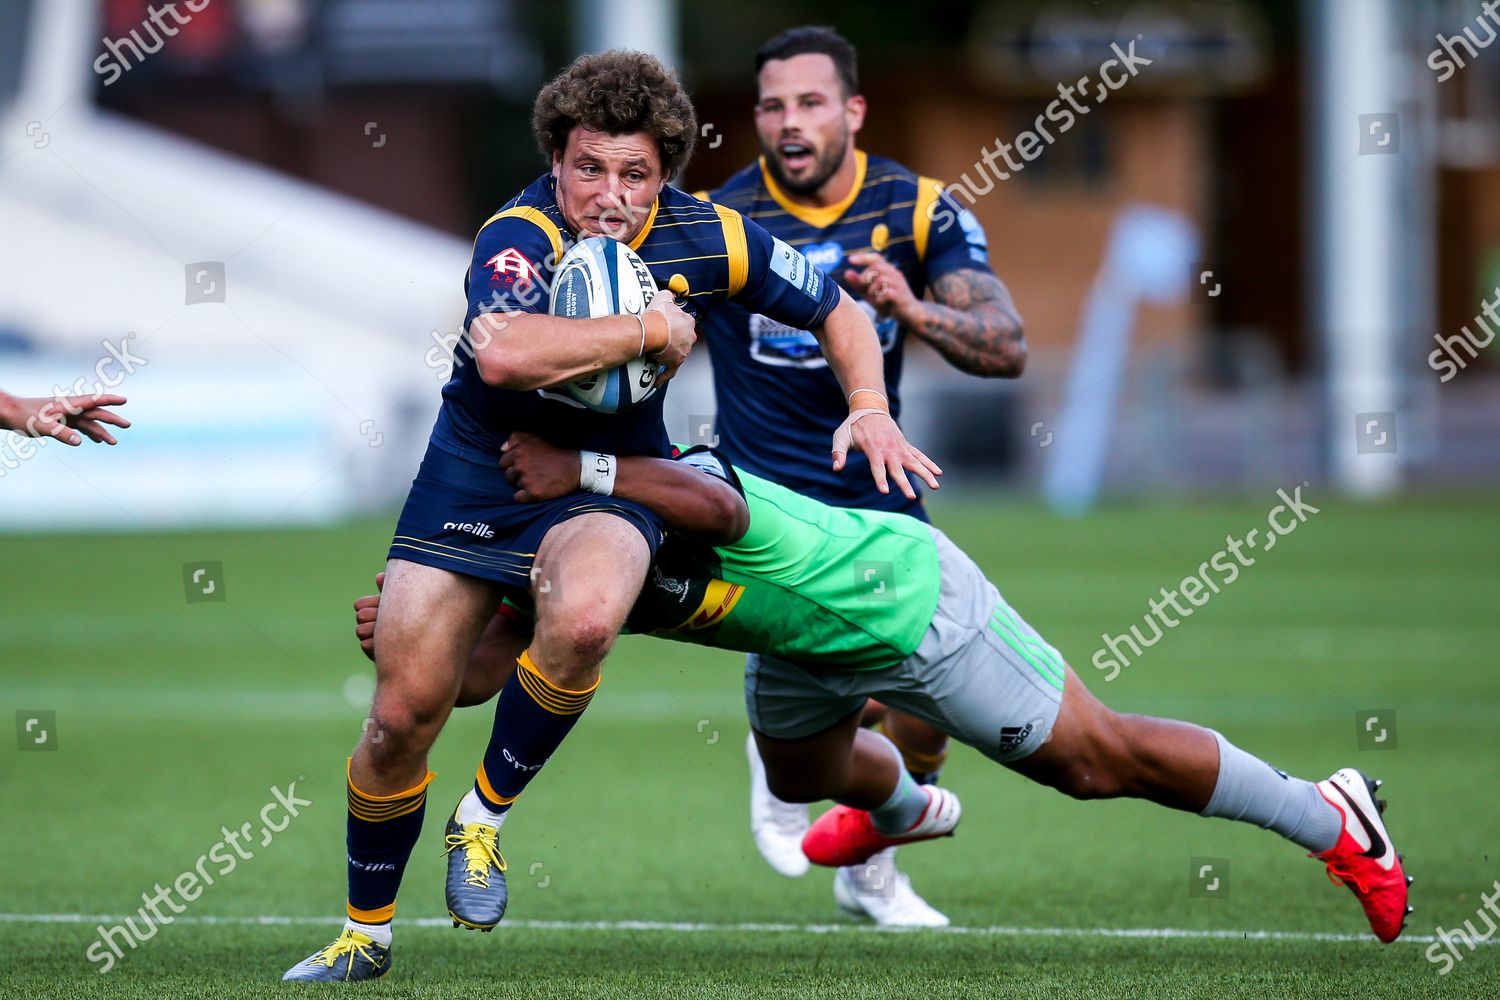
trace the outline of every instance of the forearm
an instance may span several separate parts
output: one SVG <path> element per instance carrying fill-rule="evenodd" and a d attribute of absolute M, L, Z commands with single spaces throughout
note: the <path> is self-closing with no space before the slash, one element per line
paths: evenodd
<path fill-rule="evenodd" d="M 931 288 L 933 301 L 915 300 L 898 318 L 912 334 L 932 345 L 951 364 L 963 372 L 986 377 L 1019 377 L 1024 369 L 1027 354 L 1022 321 L 1006 287 L 994 274 L 974 269 L 961 269 L 936 279 Z"/>
<path fill-rule="evenodd" d="M 642 355 L 642 322 L 631 314 L 587 319 L 573 319 L 533 313 L 504 314 L 494 313 L 477 316 L 470 325 L 469 338 L 481 378 L 489 385 L 518 390 L 530 390 L 568 382 L 594 372 L 610 369 Z M 646 329 L 644 353 L 649 354 L 667 347 L 668 335 L 665 317 L 648 311 L 645 315 Z"/>
<path fill-rule="evenodd" d="M 613 495 L 641 504 L 661 516 L 670 529 L 695 536 L 715 545 L 730 544 L 741 539 L 748 527 L 748 509 L 733 487 L 716 477 L 672 460 L 633 456 L 619 458 Z"/>
<path fill-rule="evenodd" d="M 912 320 L 906 324 L 910 332 L 933 347 L 954 367 L 969 374 L 986 377 L 1016 378 L 1023 373 L 1027 354 L 1023 328 L 1018 317 L 993 306 L 964 311 L 937 303 L 923 301 L 914 305 Z"/>
<path fill-rule="evenodd" d="M 839 304 L 829 315 L 820 330 L 816 331 L 824 356 L 843 389 L 846 399 L 856 389 L 870 389 L 885 395 L 884 358 L 869 319 L 847 294 L 842 294 Z M 878 396 L 863 392 L 850 401 L 851 406 L 886 408 Z"/>

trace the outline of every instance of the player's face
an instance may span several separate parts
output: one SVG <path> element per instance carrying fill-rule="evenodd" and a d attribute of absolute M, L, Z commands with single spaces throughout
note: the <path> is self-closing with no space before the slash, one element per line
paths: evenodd
<path fill-rule="evenodd" d="M 806 195 L 816 193 L 839 169 L 853 150 L 853 136 L 863 122 L 864 98 L 846 95 L 833 60 L 824 54 L 800 54 L 787 59 L 766 62 L 758 77 L 759 98 L 754 115 L 763 155 L 777 184 L 791 193 Z"/>
<path fill-rule="evenodd" d="M 657 145 L 652 137 L 644 133 L 612 135 L 578 126 L 571 131 L 564 152 L 554 154 L 552 173 L 557 182 L 556 195 L 559 208 L 571 228 L 581 237 L 603 235 L 628 243 L 643 229 L 651 207 L 666 182 Z"/>

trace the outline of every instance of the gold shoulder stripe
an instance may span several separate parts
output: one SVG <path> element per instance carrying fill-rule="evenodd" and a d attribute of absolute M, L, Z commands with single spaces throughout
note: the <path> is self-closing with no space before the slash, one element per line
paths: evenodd
<path fill-rule="evenodd" d="M 490 224 L 502 218 L 514 217 L 523 219 L 537 226 L 548 238 L 554 254 L 554 262 L 560 261 L 563 255 L 563 241 L 561 230 L 554 222 L 538 209 L 528 206 L 517 206 L 497 213 L 489 218 L 481 228 L 480 232 Z"/>
<path fill-rule="evenodd" d="M 942 183 L 934 178 L 919 176 L 917 183 L 917 192 L 913 214 L 913 233 L 918 261 L 925 261 L 925 256 L 931 223 L 931 210 L 943 189 Z"/>
<path fill-rule="evenodd" d="M 743 289 L 747 282 L 749 268 L 748 247 L 743 218 L 737 211 L 715 204 L 714 207 L 721 220 L 729 271 L 728 282 L 729 288 L 728 297 L 733 298 Z"/>
<path fill-rule="evenodd" d="M 707 202 L 711 200 L 709 190 L 699 190 L 701 191 L 692 192 L 692 196 L 698 200 Z"/>

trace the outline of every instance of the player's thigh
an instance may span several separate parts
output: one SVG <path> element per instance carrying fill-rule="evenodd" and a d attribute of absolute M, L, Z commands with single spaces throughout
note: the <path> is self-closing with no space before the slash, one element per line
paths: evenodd
<path fill-rule="evenodd" d="M 866 691 L 890 707 L 912 714 L 1002 764 L 1030 755 L 1049 738 L 1059 712 L 1065 685 L 1066 667 L 1060 654 L 1011 608 L 975 564 L 940 533 L 936 534 L 943 583 L 932 623 L 915 652 L 898 667 L 869 678 L 883 685 Z"/>
<path fill-rule="evenodd" d="M 855 672 L 812 669 L 778 657 L 753 653 L 746 656 L 744 688 L 747 716 L 758 738 L 765 737 L 782 744 L 802 742 L 827 731 L 852 716 L 856 729 L 867 700 L 865 694 L 859 690 L 859 677 Z"/>
<path fill-rule="evenodd" d="M 1065 688 L 1059 712 L 1049 739 L 1033 753 L 1009 764 L 1017 773 L 1049 786 L 1071 785 L 1076 777 L 1088 776 L 1093 784 L 1107 777 L 1119 765 L 1127 751 L 1128 741 L 1120 716 L 1104 705 L 1092 694 L 1072 669 L 1066 671 Z"/>
<path fill-rule="evenodd" d="M 588 656 L 607 652 L 641 590 L 653 553 L 639 526 L 619 515 L 599 512 L 580 515 L 561 522 L 548 529 L 537 551 L 532 575 L 537 614 L 536 641 L 543 646 L 570 647 Z"/>
<path fill-rule="evenodd" d="M 378 708 L 382 700 L 399 699 L 406 709 L 421 718 L 451 708 L 472 651 L 499 602 L 493 583 L 397 558 L 388 562 L 375 636 Z"/>

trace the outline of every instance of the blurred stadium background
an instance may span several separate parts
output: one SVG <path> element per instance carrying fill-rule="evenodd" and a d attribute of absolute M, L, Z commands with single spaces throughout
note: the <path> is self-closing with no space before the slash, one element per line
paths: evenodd
<path fill-rule="evenodd" d="M 1357 747 L 1350 711 L 1399 705 L 1403 754 L 1377 755 L 1413 796 L 1399 820 L 1424 841 L 1430 909 L 1414 929 L 1466 918 L 1494 875 L 1500 684 L 1494 672 L 1500 401 L 1494 354 L 1478 316 L 1500 296 L 1500 46 L 1486 46 L 1482 4 L 1468 0 L 1246 0 L 675 3 L 668 0 L 212 0 L 153 52 L 146 0 L 0 0 L 0 387 L 49 395 L 123 348 L 140 361 L 119 386 L 134 424 L 115 449 L 46 447 L 20 461 L 13 438 L 0 439 L 0 703 L 18 712 L 18 750 L 0 764 L 12 810 L 1 820 L 0 914 L 120 913 L 293 776 L 319 805 L 287 844 L 200 911 L 212 917 L 339 912 L 342 755 L 352 742 L 373 683 L 349 636 L 348 602 L 368 588 L 427 437 L 462 311 L 461 284 L 474 228 L 543 167 L 528 126 L 536 88 L 577 52 L 615 46 L 651 49 L 680 69 L 705 129 L 682 188 L 710 187 L 755 157 L 753 49 L 782 27 L 830 22 L 857 44 L 870 114 L 859 144 L 934 177 L 971 180 L 994 263 L 1025 319 L 1031 363 L 1015 384 L 965 378 L 913 341 L 905 386 L 907 432 L 949 471 L 934 513 L 1083 672 L 1101 630 L 1123 631 L 1162 582 L 1178 578 L 1298 483 L 1338 513 L 1109 690 L 1117 706 L 1179 714 L 1231 730 L 1289 768 L 1324 774 Z M 744 830 L 736 658 L 624 642 L 597 705 L 514 825 L 521 919 L 829 920 L 827 884 L 769 882 Z M 1301 899 L 1318 874 L 1257 837 L 1109 804 L 1081 832 L 1075 807 L 956 754 L 951 779 L 1005 792 L 972 800 L 974 835 L 909 858 L 922 890 L 966 925 L 1253 928 L 1363 932 L 1342 891 Z M 1066 938 L 1041 946 L 952 938 L 912 959 L 959 995 L 987 988 L 980 966 L 1026 981 L 1037 996 L 1117 986 L 1169 996 L 1172 970 L 1213 991 L 1355 995 L 1346 974 L 1370 953 L 1307 938 L 1250 951 Z M 1114 40 L 1153 63 L 989 191 L 977 166 L 985 150 L 1030 128 L 1063 83 L 1096 72 Z M 847 963 L 818 972 L 822 945 L 746 939 L 729 952 L 689 941 L 659 957 L 668 983 L 686 989 L 737 966 L 784 973 L 780 988 L 865 993 Z M 93 928 L 0 922 L 14 944 L 16 995 L 88 996 L 99 979 L 79 956 Z M 645 995 L 633 964 L 541 926 L 525 932 L 550 947 L 506 959 L 554 984 L 588 965 Z M 199 959 L 143 948 L 132 971 L 196 985 L 195 960 L 238 971 L 245 951 L 200 925 Z M 59 846 L 38 831 L 75 823 L 81 810 L 112 850 L 87 886 L 57 870 Z M 1188 853 L 1234 856 L 1237 908 L 1194 907 L 1182 891 Z M 714 408 L 707 357 L 697 356 L 670 391 L 669 430 L 683 436 Z M 252 978 L 272 980 L 324 933 L 279 925 L 251 942 Z M 992 847 L 1017 812 L 1077 838 L 1075 874 L 1051 872 L 1048 843 Z M 490 725 L 483 707 L 457 716 L 434 767 L 461 780 Z M 440 917 L 432 811 L 402 914 Z M 1426 995 L 1440 983 L 1417 951 L 1379 953 L 1401 996 Z M 482 981 L 470 942 L 431 932 L 432 965 Z M 29 756 L 21 712 L 50 712 L 67 754 Z M 661 818 L 673 787 L 642 772 L 704 783 L 686 830 Z M 188 571 L 212 564 L 231 597 L 193 607 Z M 1494 995 L 1495 960 L 1475 957 L 1454 995 Z M 847 961 L 881 969 L 877 946 L 848 944 Z M 1429 356 L 1439 348 L 1465 364 L 1445 382 Z M 648 890 L 600 870 L 652 871 Z M 394 975 L 419 970 L 413 938 Z M 1122 860 L 1110 832 L 1141 846 Z"/>
<path fill-rule="evenodd" d="M 0 360 L 11 392 L 39 392 L 92 371 L 103 342 L 125 336 L 148 363 L 125 380 L 136 424 L 128 452 L 45 453 L 6 480 L 0 522 L 15 527 L 322 522 L 399 503 L 435 412 L 443 350 L 453 343 L 466 250 L 476 224 L 540 170 L 527 119 L 537 86 L 577 51 L 616 44 L 654 49 L 681 69 L 706 132 L 682 187 L 710 187 L 754 157 L 752 49 L 780 27 L 814 18 L 834 22 L 860 46 L 871 111 L 861 144 L 949 182 L 970 177 L 997 271 L 1010 284 L 1026 322 L 1032 365 L 1015 385 L 964 378 L 918 345 L 908 374 L 908 428 L 952 471 L 951 482 L 1047 494 L 1067 508 L 1103 494 L 1227 493 L 1306 478 L 1357 494 L 1490 486 L 1500 475 L 1500 392 L 1487 349 L 1446 385 L 1427 361 L 1436 336 L 1461 336 L 1500 284 L 1500 59 L 1467 42 L 1471 65 L 1441 83 L 1427 63 L 1441 36 L 1483 35 L 1477 4 L 1369 2 L 942 3 L 917 19 L 899 2 L 747 5 L 466 0 L 214 0 L 169 39 L 152 35 L 145 0 L 8 0 L 0 33 L 0 103 L 5 116 L 0 196 L 11 238 L 0 251 Z M 1112 40 L 1135 38 L 1151 65 L 1002 183 L 976 169 L 983 151 L 1028 129 L 1064 82 L 1096 71 Z M 668 401 L 675 434 L 712 408 L 706 358 L 697 359 Z M 1393 453 L 1359 453 L 1358 415 L 1392 414 Z M 77 475 L 109 477 L 111 504 L 61 488 Z M 1373 115 L 1392 141 L 1361 156 L 1360 128 Z"/>

